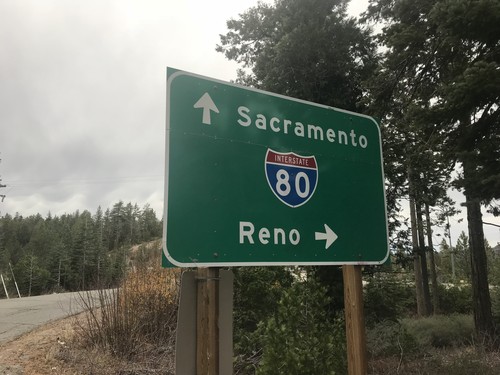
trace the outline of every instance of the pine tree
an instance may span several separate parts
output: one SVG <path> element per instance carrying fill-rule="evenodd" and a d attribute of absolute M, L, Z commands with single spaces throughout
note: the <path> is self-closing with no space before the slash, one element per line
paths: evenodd
<path fill-rule="evenodd" d="M 496 0 L 466 1 L 399 0 L 394 2 L 382 0 L 372 2 L 369 11 L 369 18 L 387 21 L 381 39 L 387 48 L 386 67 L 378 82 L 386 81 L 381 91 L 386 99 L 392 96 L 398 99 L 390 112 L 404 114 L 397 117 L 411 121 L 417 118 L 419 127 L 439 141 L 443 155 L 453 166 L 458 163 L 464 174 L 454 183 L 463 189 L 467 200 L 466 204 L 471 248 L 471 263 L 475 325 L 478 334 L 493 337 L 494 331 L 488 285 L 487 266 L 481 217 L 481 202 L 486 203 L 499 197 L 500 175 L 497 170 L 500 159 L 500 109 L 498 105 L 500 98 L 500 54 L 498 50 L 498 36 L 500 32 L 500 8 Z"/>
<path fill-rule="evenodd" d="M 240 63 L 252 72 L 247 75 L 240 71 L 240 81 L 249 85 L 293 97 L 350 110 L 358 110 L 363 94 L 362 81 L 373 73 L 376 65 L 375 50 L 368 31 L 361 29 L 352 18 L 348 17 L 346 11 L 348 2 L 344 0 L 290 0 L 277 1 L 272 5 L 261 3 L 239 15 L 238 19 L 229 20 L 226 25 L 230 31 L 225 35 L 221 35 L 221 42 L 217 47 L 217 51 L 224 53 L 227 58 Z"/>

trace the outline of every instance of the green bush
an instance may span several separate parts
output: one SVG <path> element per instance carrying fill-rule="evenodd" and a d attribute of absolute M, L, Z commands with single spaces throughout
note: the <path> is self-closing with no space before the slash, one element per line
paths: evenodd
<path fill-rule="evenodd" d="M 500 287 L 498 286 L 494 286 L 494 287 L 490 289 L 491 302 L 492 306 L 492 313 L 498 327 L 499 326 L 500 328 Z"/>
<path fill-rule="evenodd" d="M 474 332 L 474 324 L 471 315 L 457 315 L 438 315 L 426 318 L 414 319 L 403 319 L 402 324 L 409 334 L 414 337 L 419 346 L 424 349 L 448 347 L 456 347 L 470 344 L 473 338 Z"/>
<path fill-rule="evenodd" d="M 346 373 L 346 353 L 344 323 L 342 319 L 333 319 L 328 313 L 329 300 L 326 296 L 326 288 L 322 287 L 313 277 L 305 281 L 297 280 L 284 294 L 279 302 L 278 310 L 275 315 L 262 325 L 263 333 L 263 353 L 261 361 L 256 373 L 260 375 L 274 375 L 278 374 L 299 375 L 330 375 Z"/>
<path fill-rule="evenodd" d="M 439 287 L 440 313 L 445 314 L 472 314 L 472 291 L 470 285 L 456 286 L 446 287 L 440 284 Z"/>
<path fill-rule="evenodd" d="M 254 375 L 262 355 L 262 340 L 264 336 L 262 323 L 266 321 L 275 314 L 283 294 L 290 286 L 293 280 L 290 270 L 284 267 L 238 267 L 233 269 L 235 277 L 234 288 L 234 308 L 233 312 L 234 320 L 234 370 L 237 375 Z"/>
<path fill-rule="evenodd" d="M 377 358 L 384 357 L 409 355 L 410 354 L 417 354 L 420 352 L 420 348 L 416 340 L 400 322 L 388 321 L 384 321 L 376 324 L 372 327 L 367 329 L 366 333 L 367 339 L 367 350 L 371 357 Z"/>
<path fill-rule="evenodd" d="M 408 315 L 415 310 L 415 302 L 414 287 L 402 280 L 398 279 L 396 274 L 388 272 L 376 273 L 370 278 L 364 278 L 367 282 L 364 289 L 364 302 L 366 323 L 368 327 L 372 327 L 378 323 L 389 320 L 394 322 L 406 315 Z"/>

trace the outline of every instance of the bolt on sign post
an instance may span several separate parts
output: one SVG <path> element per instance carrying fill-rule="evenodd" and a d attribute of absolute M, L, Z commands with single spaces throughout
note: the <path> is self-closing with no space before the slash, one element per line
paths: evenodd
<path fill-rule="evenodd" d="M 379 126 L 371 117 L 322 105 L 225 82 L 174 69 L 167 68 L 166 169 L 163 249 L 166 262 L 182 267 L 216 267 L 258 265 L 350 265 L 343 270 L 346 283 L 354 282 L 346 290 L 346 320 L 347 328 L 354 327 L 352 343 L 360 348 L 349 348 L 349 358 L 364 361 L 364 329 L 362 312 L 361 265 L 383 264 L 389 255 L 381 139 Z M 350 374 L 362 374 L 366 366 L 349 368 Z M 202 291 L 208 296 L 218 296 L 215 291 Z M 213 315 L 205 320 L 214 321 Z"/>

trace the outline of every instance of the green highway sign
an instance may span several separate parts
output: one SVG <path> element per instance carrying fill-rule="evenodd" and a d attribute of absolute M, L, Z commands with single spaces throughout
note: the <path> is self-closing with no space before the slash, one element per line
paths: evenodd
<path fill-rule="evenodd" d="M 385 262 L 389 253 L 380 129 L 371 117 L 217 80 L 167 68 L 166 170 L 163 249 L 166 257 L 173 265 L 190 267 L 197 266 L 273 265 L 381 264 Z"/>

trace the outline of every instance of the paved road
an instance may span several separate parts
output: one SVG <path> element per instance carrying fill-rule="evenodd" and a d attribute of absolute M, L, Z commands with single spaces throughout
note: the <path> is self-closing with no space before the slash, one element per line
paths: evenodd
<path fill-rule="evenodd" d="M 78 293 L 63 293 L 40 296 L 6 299 L 0 300 L 0 344 L 11 340 L 37 327 L 47 323 L 82 311 L 81 299 Z"/>

